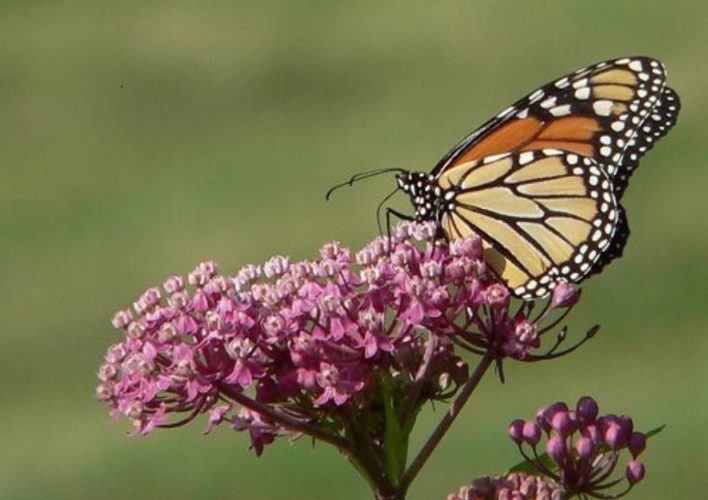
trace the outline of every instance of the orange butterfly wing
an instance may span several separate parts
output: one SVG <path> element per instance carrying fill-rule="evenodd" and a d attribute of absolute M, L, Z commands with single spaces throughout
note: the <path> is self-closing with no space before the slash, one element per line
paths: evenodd
<path fill-rule="evenodd" d="M 438 176 L 457 165 L 488 156 L 510 152 L 552 148 L 592 158 L 604 167 L 611 178 L 621 178 L 618 194 L 622 193 L 629 173 L 636 165 L 639 157 L 645 152 L 639 149 L 669 131 L 678 115 L 679 104 L 677 95 L 665 85 L 665 69 L 661 62 L 645 57 L 632 57 L 603 62 L 576 71 L 542 87 L 500 113 L 458 144 L 437 164 L 432 173 Z"/>

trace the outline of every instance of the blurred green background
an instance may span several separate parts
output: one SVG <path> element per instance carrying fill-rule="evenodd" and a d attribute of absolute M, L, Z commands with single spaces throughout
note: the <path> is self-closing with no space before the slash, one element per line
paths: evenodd
<path fill-rule="evenodd" d="M 708 438 L 706 299 L 708 272 L 706 133 L 708 30 L 707 2 L 574 1 L 380 2 L 171 2 L 5 1 L 0 2 L 0 353 L 0 499 L 177 499 L 368 498 L 368 490 L 343 458 L 326 446 L 278 443 L 257 460 L 248 450 L 246 436 L 225 429 L 203 438 L 203 422 L 137 439 L 125 437 L 126 423 L 110 424 L 105 406 L 92 401 L 96 369 L 107 346 L 119 339 L 108 323 L 114 311 L 169 274 L 189 272 L 198 261 L 215 258 L 226 272 L 282 252 L 297 258 L 311 256 L 323 241 L 336 238 L 355 248 L 375 235 L 374 205 L 394 185 L 391 177 L 371 180 L 324 203 L 324 189 L 355 172 L 390 165 L 427 170 L 464 134 L 535 87 L 577 67 L 616 56 L 644 54 L 662 58 L 684 104 L 678 126 L 644 161 L 624 199 L 633 232 L 624 257 L 584 287 L 584 298 L 570 320 L 576 331 L 598 321 L 601 335 L 572 356 L 539 365 L 508 364 L 507 384 L 488 378 L 411 490 L 410 499 L 440 498 L 474 476 L 502 470 L 518 459 L 504 431 L 511 418 L 531 416 L 540 405 L 592 393 L 605 411 L 630 413 L 641 430 L 669 424 L 645 453 L 648 475 L 631 499 L 697 498 L 705 496 Z M 419 444 L 441 412 L 422 415 L 414 440 Z"/>

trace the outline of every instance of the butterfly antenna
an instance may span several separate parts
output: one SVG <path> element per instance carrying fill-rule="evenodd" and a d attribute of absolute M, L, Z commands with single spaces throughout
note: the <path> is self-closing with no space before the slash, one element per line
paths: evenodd
<path fill-rule="evenodd" d="M 343 187 L 348 186 L 352 187 L 354 183 L 368 178 L 387 173 L 394 172 L 405 172 L 405 170 L 401 168 L 394 167 L 392 168 L 388 168 L 378 169 L 370 171 L 360 173 L 353 176 L 347 181 L 336 185 L 330 188 L 325 195 L 325 199 L 329 200 L 332 193 L 336 190 Z"/>

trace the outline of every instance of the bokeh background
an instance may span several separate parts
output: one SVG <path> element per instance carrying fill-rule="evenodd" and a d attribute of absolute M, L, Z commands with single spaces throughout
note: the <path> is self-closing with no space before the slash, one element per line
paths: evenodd
<path fill-rule="evenodd" d="M 171 273 L 187 273 L 201 260 L 215 258 L 226 272 L 282 252 L 297 258 L 311 256 L 322 242 L 335 238 L 355 248 L 376 235 L 374 205 L 394 185 L 391 177 L 368 181 L 324 203 L 325 188 L 361 170 L 393 165 L 427 170 L 464 134 L 535 87 L 577 67 L 616 56 L 644 54 L 663 59 L 684 104 L 678 126 L 643 162 L 624 198 L 633 232 L 624 257 L 584 286 L 584 299 L 569 322 L 577 331 L 599 321 L 600 335 L 572 356 L 535 366 L 509 364 L 507 384 L 488 378 L 411 490 L 410 499 L 440 498 L 474 476 L 501 471 L 519 459 L 504 430 L 511 418 L 532 415 L 540 405 L 592 393 L 606 411 L 631 413 L 640 429 L 669 424 L 645 453 L 648 475 L 631 499 L 701 498 L 705 495 L 708 440 L 708 339 L 705 313 L 708 273 L 706 131 L 708 100 L 708 2 L 428 1 L 173 2 L 3 1 L 0 11 L 0 499 L 255 499 L 368 498 L 369 492 L 348 464 L 329 447 L 278 443 L 257 460 L 247 449 L 247 437 L 224 429 L 204 438 L 201 423 L 143 438 L 126 438 L 127 423 L 110 424 L 105 407 L 92 400 L 96 369 L 107 346 L 119 338 L 108 324 L 113 312 Z M 419 421 L 414 443 L 420 443 L 441 412 L 428 409 Z"/>

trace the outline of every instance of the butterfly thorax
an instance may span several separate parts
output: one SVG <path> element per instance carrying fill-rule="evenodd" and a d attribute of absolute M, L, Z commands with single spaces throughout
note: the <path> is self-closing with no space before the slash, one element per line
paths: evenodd
<path fill-rule="evenodd" d="M 439 222 L 445 208 L 446 193 L 440 188 L 435 177 L 429 173 L 419 172 L 402 172 L 396 176 L 398 185 L 404 192 L 408 194 L 415 209 L 415 218 L 418 222 L 427 221 L 432 221 Z"/>

